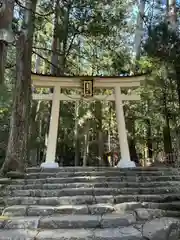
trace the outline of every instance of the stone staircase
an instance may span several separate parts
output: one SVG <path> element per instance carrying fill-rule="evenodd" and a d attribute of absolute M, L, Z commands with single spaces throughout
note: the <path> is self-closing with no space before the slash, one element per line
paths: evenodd
<path fill-rule="evenodd" d="M 27 169 L 23 179 L 0 179 L 0 207 L 2 214 L 0 217 L 0 240 L 176 240 L 180 239 L 180 227 L 179 223 L 180 217 L 180 178 L 179 169 L 165 168 L 153 168 L 145 169 L 139 168 L 131 169 L 79 167 L 65 167 L 67 168 L 49 169 L 31 168 Z"/>

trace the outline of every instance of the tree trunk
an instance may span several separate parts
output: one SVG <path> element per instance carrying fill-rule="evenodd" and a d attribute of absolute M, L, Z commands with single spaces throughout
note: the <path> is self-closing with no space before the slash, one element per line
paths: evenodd
<path fill-rule="evenodd" d="M 98 151 L 97 156 L 100 160 L 100 165 L 104 164 L 103 163 L 104 147 L 103 135 L 102 128 L 102 103 L 100 101 L 96 101 L 95 104 L 95 117 L 97 122 L 96 129 L 96 137 L 97 135 L 96 139 L 98 140 Z"/>
<path fill-rule="evenodd" d="M 86 131 L 84 137 L 84 148 L 83 161 L 83 165 L 84 167 L 87 166 L 87 162 L 89 149 L 89 132 L 90 124 L 89 120 L 88 120 L 86 128 Z"/>
<path fill-rule="evenodd" d="M 166 154 L 172 153 L 172 143 L 171 139 L 170 124 L 169 112 L 168 110 L 167 103 L 166 88 L 164 88 L 163 92 L 164 108 L 165 124 L 164 128 L 163 129 L 164 145 L 164 150 Z"/>
<path fill-rule="evenodd" d="M 144 0 L 140 0 L 139 3 L 138 8 L 139 12 L 137 18 L 136 28 L 134 44 L 134 57 L 135 61 L 139 60 L 141 51 L 141 41 L 143 36 L 144 30 L 143 31 L 144 15 L 146 1 Z"/>
<path fill-rule="evenodd" d="M 98 137 L 98 150 L 99 148 L 98 153 L 100 161 L 100 165 L 103 165 L 104 161 L 103 162 L 104 148 L 104 139 L 102 130 L 101 128 L 101 132 L 99 129 L 98 134 L 99 132 Z"/>
<path fill-rule="evenodd" d="M 0 84 L 2 84 L 4 83 L 4 79 L 5 67 L 7 50 L 7 46 L 9 42 L 13 41 L 13 39 L 11 27 L 13 16 L 14 2 L 16 1 L 12 0 L 4 0 L 0 6 Z"/>
<path fill-rule="evenodd" d="M 172 153 L 172 148 L 171 137 L 170 132 L 169 123 L 165 123 L 167 124 L 163 129 L 164 146 L 164 150 L 166 154 Z"/>
<path fill-rule="evenodd" d="M 51 63 L 52 61 L 51 70 L 51 74 L 54 75 L 58 76 L 59 75 L 58 60 L 58 53 L 57 55 L 58 47 L 58 40 L 59 42 L 58 33 L 58 24 L 59 8 L 59 4 L 60 0 L 56 0 L 55 7 L 54 25 L 53 35 L 52 44 L 52 54 Z"/>
<path fill-rule="evenodd" d="M 31 97 L 31 63 L 32 47 L 34 28 L 34 22 L 36 6 L 37 0 L 32 0 L 30 1 L 26 0 L 26 8 L 24 18 L 24 24 L 25 30 L 22 30 L 16 42 L 16 80 L 14 92 L 12 113 L 9 138 L 6 157 L 5 161 L 2 167 L 1 172 L 3 174 L 7 173 L 10 170 L 17 170 L 23 173 L 26 161 L 27 162 L 28 157 L 27 155 L 28 153 L 29 127 L 30 121 Z"/>
<path fill-rule="evenodd" d="M 176 89 L 178 97 L 178 98 L 179 112 L 180 110 L 180 69 L 179 68 L 180 66 L 179 62 L 175 62 L 175 73 L 176 77 L 175 75 L 176 79 Z"/>
<path fill-rule="evenodd" d="M 31 115 L 30 132 L 30 143 L 29 148 L 30 152 L 29 165 L 32 166 L 37 166 L 38 159 L 37 158 L 39 154 L 38 153 L 38 147 L 35 147 L 33 143 L 35 138 L 39 137 L 39 123 L 37 117 L 38 112 L 39 112 L 41 101 L 35 100 L 33 101 L 32 102 L 31 111 Z M 40 73 L 40 57 L 36 55 L 35 67 L 34 71 L 37 73 Z M 36 154 L 36 158 L 35 156 Z"/>
<path fill-rule="evenodd" d="M 0 41 L 0 85 L 4 83 L 5 66 L 6 59 L 7 49 L 7 45 L 4 41 Z"/>
<path fill-rule="evenodd" d="M 152 158 L 153 152 L 152 147 L 153 149 L 152 138 L 151 123 L 149 119 L 146 120 L 147 126 L 147 144 L 148 154 L 147 154 L 150 159 Z"/>
<path fill-rule="evenodd" d="M 138 157 L 136 149 L 135 133 L 135 119 L 133 117 L 129 117 L 128 119 L 127 117 L 127 124 L 126 124 L 129 135 L 128 136 L 129 149 L 131 158 L 134 162 L 138 163 Z"/>
<path fill-rule="evenodd" d="M 60 36 L 61 35 L 63 36 L 61 37 L 59 42 L 60 46 L 59 45 L 60 53 L 59 62 L 60 70 L 60 74 L 63 75 L 64 75 L 66 62 L 67 45 L 68 38 L 69 26 L 69 18 L 71 6 L 71 4 L 68 4 L 67 8 L 65 9 L 64 7 L 64 17 L 63 21 L 64 19 L 62 26 L 62 33 L 57 34 Z"/>
<path fill-rule="evenodd" d="M 38 148 L 37 143 L 35 147 L 34 140 L 35 142 L 38 137 L 39 139 L 41 138 L 40 133 L 40 122 L 38 118 L 38 113 L 41 105 L 41 101 L 34 101 L 33 100 L 31 109 L 30 130 L 30 135 L 29 133 L 30 141 L 29 148 L 30 152 L 30 156 L 28 164 L 30 166 L 37 166 L 38 162 L 38 158 L 37 160 L 38 155 L 37 152 L 38 152 Z M 36 158 L 34 157 L 36 152 Z"/>
<path fill-rule="evenodd" d="M 75 137 L 74 135 L 74 140 L 75 156 L 75 166 L 78 166 L 79 165 L 80 153 L 79 155 L 80 151 L 79 146 L 80 148 L 78 133 L 78 124 L 79 108 L 79 101 L 75 101 L 75 122 L 74 133 Z"/>

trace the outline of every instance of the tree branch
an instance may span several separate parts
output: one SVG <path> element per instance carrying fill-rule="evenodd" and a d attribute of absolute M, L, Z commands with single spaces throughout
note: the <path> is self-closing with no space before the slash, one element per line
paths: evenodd
<path fill-rule="evenodd" d="M 59 69 L 59 68 L 46 58 L 44 57 L 40 54 L 35 51 L 31 51 L 45 61 L 57 69 Z"/>
<path fill-rule="evenodd" d="M 72 45 L 76 36 L 78 33 L 75 33 L 72 38 L 68 48 L 66 51 L 66 56 L 65 56 L 66 58 L 69 54 L 72 47 Z"/>
<path fill-rule="evenodd" d="M 52 49 L 51 49 L 40 47 L 33 46 L 33 49 L 41 50 L 44 51 L 53 52 Z"/>
<path fill-rule="evenodd" d="M 54 12 L 54 10 L 49 12 L 46 14 L 42 14 L 35 11 L 32 11 L 32 9 L 30 9 L 21 4 L 19 0 L 15 0 L 16 4 L 22 8 L 26 10 L 31 11 L 35 14 L 41 17 L 46 17 L 52 15 Z"/>

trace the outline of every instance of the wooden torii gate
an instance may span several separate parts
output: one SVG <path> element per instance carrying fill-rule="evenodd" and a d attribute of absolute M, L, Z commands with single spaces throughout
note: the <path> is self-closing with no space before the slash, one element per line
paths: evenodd
<path fill-rule="evenodd" d="M 48 75 L 36 74 L 32 74 L 32 82 L 34 87 L 44 88 L 53 88 L 53 93 L 43 94 L 33 93 L 33 100 L 47 100 L 52 101 L 52 105 L 50 122 L 48 139 L 46 157 L 45 164 L 44 162 L 41 166 L 45 168 L 53 168 L 58 167 L 58 163 L 55 162 L 57 139 L 58 132 L 60 101 L 74 101 L 82 99 L 82 97 L 89 101 L 91 101 L 95 99 L 98 100 L 115 101 L 116 109 L 116 115 L 117 121 L 119 142 L 121 155 L 121 160 L 118 166 L 121 167 L 135 167 L 135 163 L 131 161 L 127 137 L 127 133 L 125 123 L 125 119 L 123 107 L 123 101 L 132 100 L 140 100 L 140 96 L 133 94 L 122 94 L 121 91 L 122 88 L 129 88 L 127 89 L 138 87 L 140 86 L 140 82 L 144 80 L 145 76 L 146 75 L 126 76 L 111 77 L 97 76 L 63 76 L 59 77 Z M 110 95 L 106 97 L 106 99 L 104 95 L 93 95 L 93 89 L 95 88 L 114 89 L 114 94 Z M 82 95 L 66 95 L 60 92 L 64 88 L 82 88 Z"/>

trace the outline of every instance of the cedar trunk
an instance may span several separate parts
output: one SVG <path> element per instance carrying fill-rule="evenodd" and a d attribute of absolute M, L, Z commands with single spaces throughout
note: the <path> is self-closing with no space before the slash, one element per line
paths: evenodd
<path fill-rule="evenodd" d="M 96 138 L 98 142 L 98 149 L 97 156 L 100 160 L 99 164 L 102 165 L 103 165 L 104 146 L 103 136 L 102 123 L 102 103 L 100 101 L 96 101 L 95 104 L 95 117 L 97 122 L 96 131 Z"/>
<path fill-rule="evenodd" d="M 3 0 L 0 6 L 0 84 L 3 84 L 4 82 L 5 65 L 6 61 L 7 47 L 8 43 L 10 40 L 12 36 L 11 30 L 11 26 L 12 22 L 14 5 L 14 0 Z M 3 32 L 6 32 L 6 34 L 3 34 Z"/>
<path fill-rule="evenodd" d="M 27 160 L 29 133 L 30 116 L 31 104 L 31 63 L 32 47 L 34 28 L 34 14 L 36 7 L 37 0 L 26 0 L 26 9 L 24 17 L 24 26 L 27 28 L 21 32 L 16 42 L 16 81 L 14 90 L 13 103 L 11 122 L 10 128 L 10 132 L 8 144 L 6 158 L 1 170 L 1 174 L 5 174 L 10 170 L 16 170 L 22 172 L 24 171 L 25 164 Z"/>
<path fill-rule="evenodd" d="M 6 42 L 2 41 L 0 41 L 0 85 L 4 83 L 4 78 L 5 68 L 6 56 L 7 50 L 7 46 Z"/>

